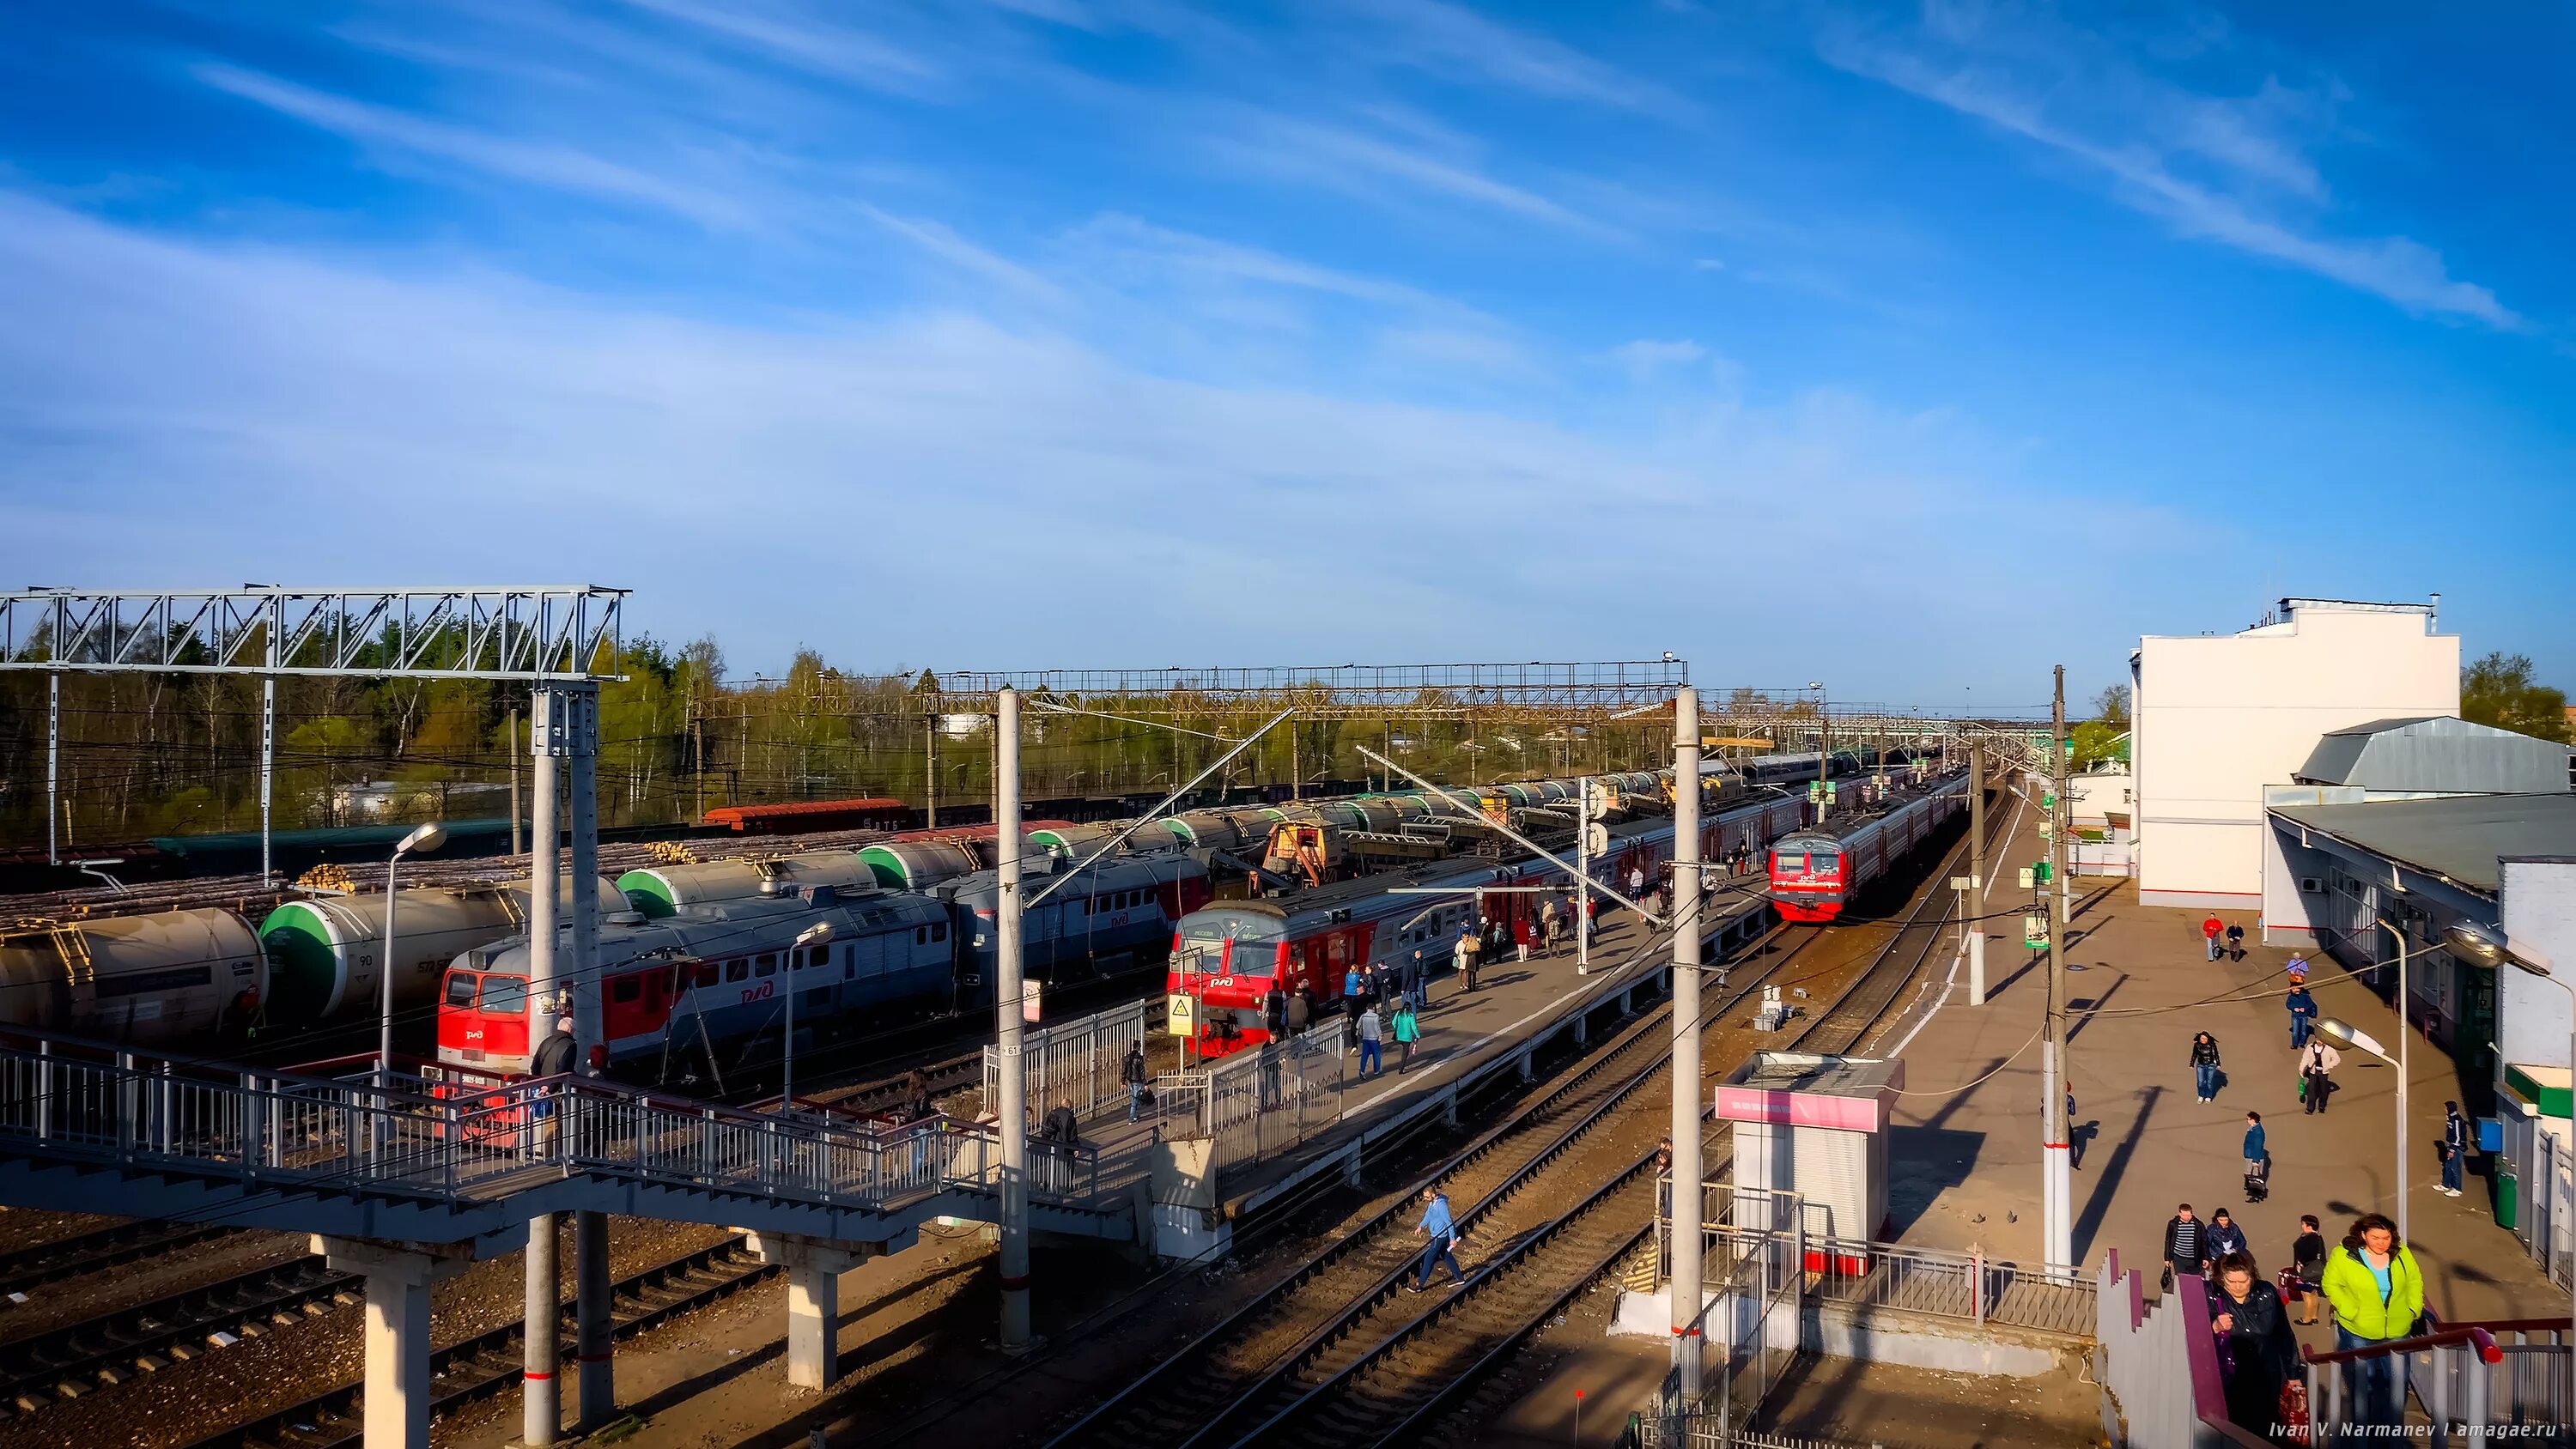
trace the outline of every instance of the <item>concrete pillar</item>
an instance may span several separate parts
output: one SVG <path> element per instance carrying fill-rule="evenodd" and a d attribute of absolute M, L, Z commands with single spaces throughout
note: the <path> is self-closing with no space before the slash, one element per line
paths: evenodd
<path fill-rule="evenodd" d="M 1531 1050 L 1524 1049 L 1517 1057 L 1518 1074 L 1521 1081 L 1525 1083 L 1532 1081 L 1534 1077 Z"/>
<path fill-rule="evenodd" d="M 834 1242 L 785 1234 L 752 1232 L 745 1235 L 749 1250 L 763 1262 L 783 1265 L 788 1287 L 788 1381 L 792 1387 L 819 1390 L 827 1388 L 839 1377 L 837 1354 L 838 1277 L 862 1264 L 870 1254 L 868 1245 Z"/>
<path fill-rule="evenodd" d="M 1576 1015 L 1572 1023 L 1571 1029 L 1574 1041 L 1578 1047 L 1589 1046 L 1589 1013 Z"/>
<path fill-rule="evenodd" d="M 1460 1125 L 1460 1110 L 1457 1090 L 1453 1087 L 1442 1097 L 1441 1114 L 1444 1125 L 1454 1128 Z"/>
<path fill-rule="evenodd" d="M 530 1218 L 524 1255 L 523 1409 L 521 1441 L 531 1449 L 544 1449 L 560 1436 L 558 1214 L 545 1214 Z M 545 850 L 547 837 L 538 836 L 538 850 Z"/>
<path fill-rule="evenodd" d="M 431 1394 L 430 1284 L 465 1267 L 471 1260 L 470 1250 L 448 1246 L 388 1243 L 310 1235 L 310 1250 L 325 1257 L 330 1269 L 364 1276 L 364 1345 L 363 1442 L 366 1449 L 428 1449 Z"/>
<path fill-rule="evenodd" d="M 611 1287 L 608 1218 L 605 1213 L 585 1211 L 575 1214 L 577 1321 L 576 1349 L 579 1379 L 579 1425 L 586 1430 L 595 1430 L 616 1417 L 613 1353 L 613 1308 Z"/>

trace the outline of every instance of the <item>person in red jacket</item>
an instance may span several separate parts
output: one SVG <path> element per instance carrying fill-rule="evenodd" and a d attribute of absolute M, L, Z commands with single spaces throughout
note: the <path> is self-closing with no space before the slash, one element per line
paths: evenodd
<path fill-rule="evenodd" d="M 2207 955 L 2206 959 L 2213 962 L 2219 959 L 2220 951 L 2220 939 L 2225 926 L 2213 913 L 2200 925 L 2206 941 Z"/>

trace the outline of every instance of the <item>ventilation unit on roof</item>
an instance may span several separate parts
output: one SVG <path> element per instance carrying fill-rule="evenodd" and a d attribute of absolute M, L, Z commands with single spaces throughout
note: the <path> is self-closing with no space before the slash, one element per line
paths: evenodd
<path fill-rule="evenodd" d="M 2301 894 L 2322 894 L 2324 890 L 2324 883 L 2319 878 L 2311 877 L 2301 877 L 2298 881 L 2298 888 Z"/>

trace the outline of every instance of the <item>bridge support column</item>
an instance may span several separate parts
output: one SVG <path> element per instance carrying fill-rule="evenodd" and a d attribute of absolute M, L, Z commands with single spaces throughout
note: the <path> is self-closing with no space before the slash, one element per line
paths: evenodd
<path fill-rule="evenodd" d="M 1531 1050 L 1525 1049 L 1517 1056 L 1517 1067 L 1519 1079 L 1524 1083 L 1530 1082 L 1534 1076 Z"/>
<path fill-rule="evenodd" d="M 837 1354 L 838 1278 L 870 1257 L 866 1246 L 783 1234 L 755 1232 L 745 1234 L 748 1247 L 762 1262 L 783 1265 L 787 1279 L 789 1320 L 787 1374 L 790 1386 L 818 1390 L 828 1388 L 839 1375 Z"/>
<path fill-rule="evenodd" d="M 428 1449 L 431 1394 L 430 1284 L 461 1269 L 472 1261 L 470 1248 L 310 1236 L 311 1251 L 324 1256 L 332 1270 L 364 1275 L 364 1347 L 363 1442 L 366 1449 Z"/>
<path fill-rule="evenodd" d="M 575 1215 L 577 1322 L 576 1346 L 579 1380 L 579 1422 L 584 1431 L 598 1429 L 616 1416 L 612 1353 L 613 1314 L 608 1221 L 606 1213 L 583 1211 Z"/>
<path fill-rule="evenodd" d="M 542 1449 L 556 1442 L 561 1432 L 559 1364 L 559 1323 L 558 1214 L 545 1214 L 530 1218 L 524 1252 L 522 1442 L 531 1449 Z M 540 835 L 540 854 L 546 854 L 542 842 L 552 837 Z"/>
<path fill-rule="evenodd" d="M 1578 1047 L 1589 1046 L 1589 1013 L 1575 1015 L 1572 1023 L 1571 1030 L 1574 1042 Z"/>

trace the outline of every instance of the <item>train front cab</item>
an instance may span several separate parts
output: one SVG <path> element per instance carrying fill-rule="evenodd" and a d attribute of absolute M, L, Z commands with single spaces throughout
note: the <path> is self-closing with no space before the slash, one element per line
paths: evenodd
<path fill-rule="evenodd" d="M 1777 843 L 1772 850 L 1769 877 L 1770 893 L 1780 915 L 1785 921 L 1808 923 L 1826 922 L 1837 918 L 1846 900 L 1846 855 L 1837 843 L 1823 839 L 1791 836 Z"/>

